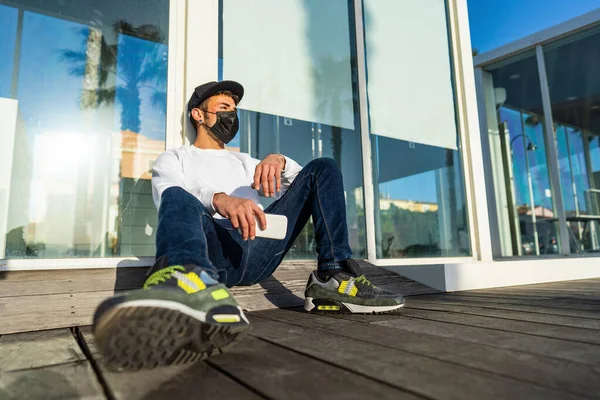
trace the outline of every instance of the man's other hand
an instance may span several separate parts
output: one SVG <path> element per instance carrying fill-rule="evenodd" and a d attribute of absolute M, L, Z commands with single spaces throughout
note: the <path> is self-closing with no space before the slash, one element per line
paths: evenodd
<path fill-rule="evenodd" d="M 253 201 L 246 199 L 230 196 L 224 193 L 216 193 L 213 198 L 213 206 L 218 213 L 231 221 L 232 225 L 235 229 L 241 228 L 243 240 L 249 239 L 254 240 L 256 236 L 256 228 L 255 215 L 260 224 L 262 230 L 266 230 L 267 224 L 265 214 Z"/>
<path fill-rule="evenodd" d="M 254 182 L 252 186 L 253 189 L 258 190 L 262 187 L 265 197 L 270 197 L 281 190 L 281 175 L 282 171 L 285 167 L 285 156 L 278 154 L 272 154 L 268 156 L 257 165 L 254 176 Z"/>

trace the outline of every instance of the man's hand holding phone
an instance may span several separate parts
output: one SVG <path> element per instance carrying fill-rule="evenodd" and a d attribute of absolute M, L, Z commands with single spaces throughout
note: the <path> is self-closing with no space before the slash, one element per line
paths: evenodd
<path fill-rule="evenodd" d="M 267 220 L 265 214 L 253 201 L 246 199 L 230 196 L 224 193 L 216 193 L 213 197 L 213 205 L 216 211 L 224 217 L 229 219 L 235 229 L 241 229 L 242 236 L 243 240 L 254 240 L 256 236 L 256 228 L 258 224 L 263 231 L 267 228 Z"/>

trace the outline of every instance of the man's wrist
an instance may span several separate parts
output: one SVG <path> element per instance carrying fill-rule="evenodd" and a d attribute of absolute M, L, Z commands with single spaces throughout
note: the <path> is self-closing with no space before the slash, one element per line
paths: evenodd
<path fill-rule="evenodd" d="M 223 197 L 228 195 L 227 194 L 223 192 L 218 192 L 213 195 L 212 204 L 213 202 L 213 208 L 218 205 L 218 201 Z"/>
<path fill-rule="evenodd" d="M 281 157 L 282 161 L 282 170 L 285 170 L 286 164 L 286 159 L 284 155 L 280 154 L 277 154 Z"/>

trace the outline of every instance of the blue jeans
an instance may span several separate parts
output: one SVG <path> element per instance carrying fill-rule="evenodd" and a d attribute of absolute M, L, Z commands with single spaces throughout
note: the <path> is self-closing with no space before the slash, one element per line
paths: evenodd
<path fill-rule="evenodd" d="M 228 219 L 215 219 L 198 199 L 182 188 L 173 187 L 163 191 L 159 213 L 156 246 L 156 258 L 167 256 L 169 265 L 180 265 L 193 264 L 201 267 L 227 286 L 250 285 L 268 278 L 280 264 L 311 216 L 314 222 L 319 269 L 337 268 L 340 262 L 352 256 L 348 240 L 345 203 L 342 176 L 334 161 L 328 158 L 321 158 L 309 162 L 300 172 L 283 196 L 268 207 L 264 212 L 288 216 L 287 236 L 282 240 L 259 238 L 245 241 Z"/>

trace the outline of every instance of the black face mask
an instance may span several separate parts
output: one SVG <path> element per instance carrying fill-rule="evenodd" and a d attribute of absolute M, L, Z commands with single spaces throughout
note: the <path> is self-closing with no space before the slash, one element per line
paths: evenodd
<path fill-rule="evenodd" d="M 217 115 L 217 120 L 213 126 L 209 127 L 203 123 L 212 133 L 216 138 L 226 144 L 233 140 L 238 132 L 239 126 L 239 121 L 237 111 L 220 111 L 215 113 L 207 111 L 204 111 L 213 114 Z"/>

